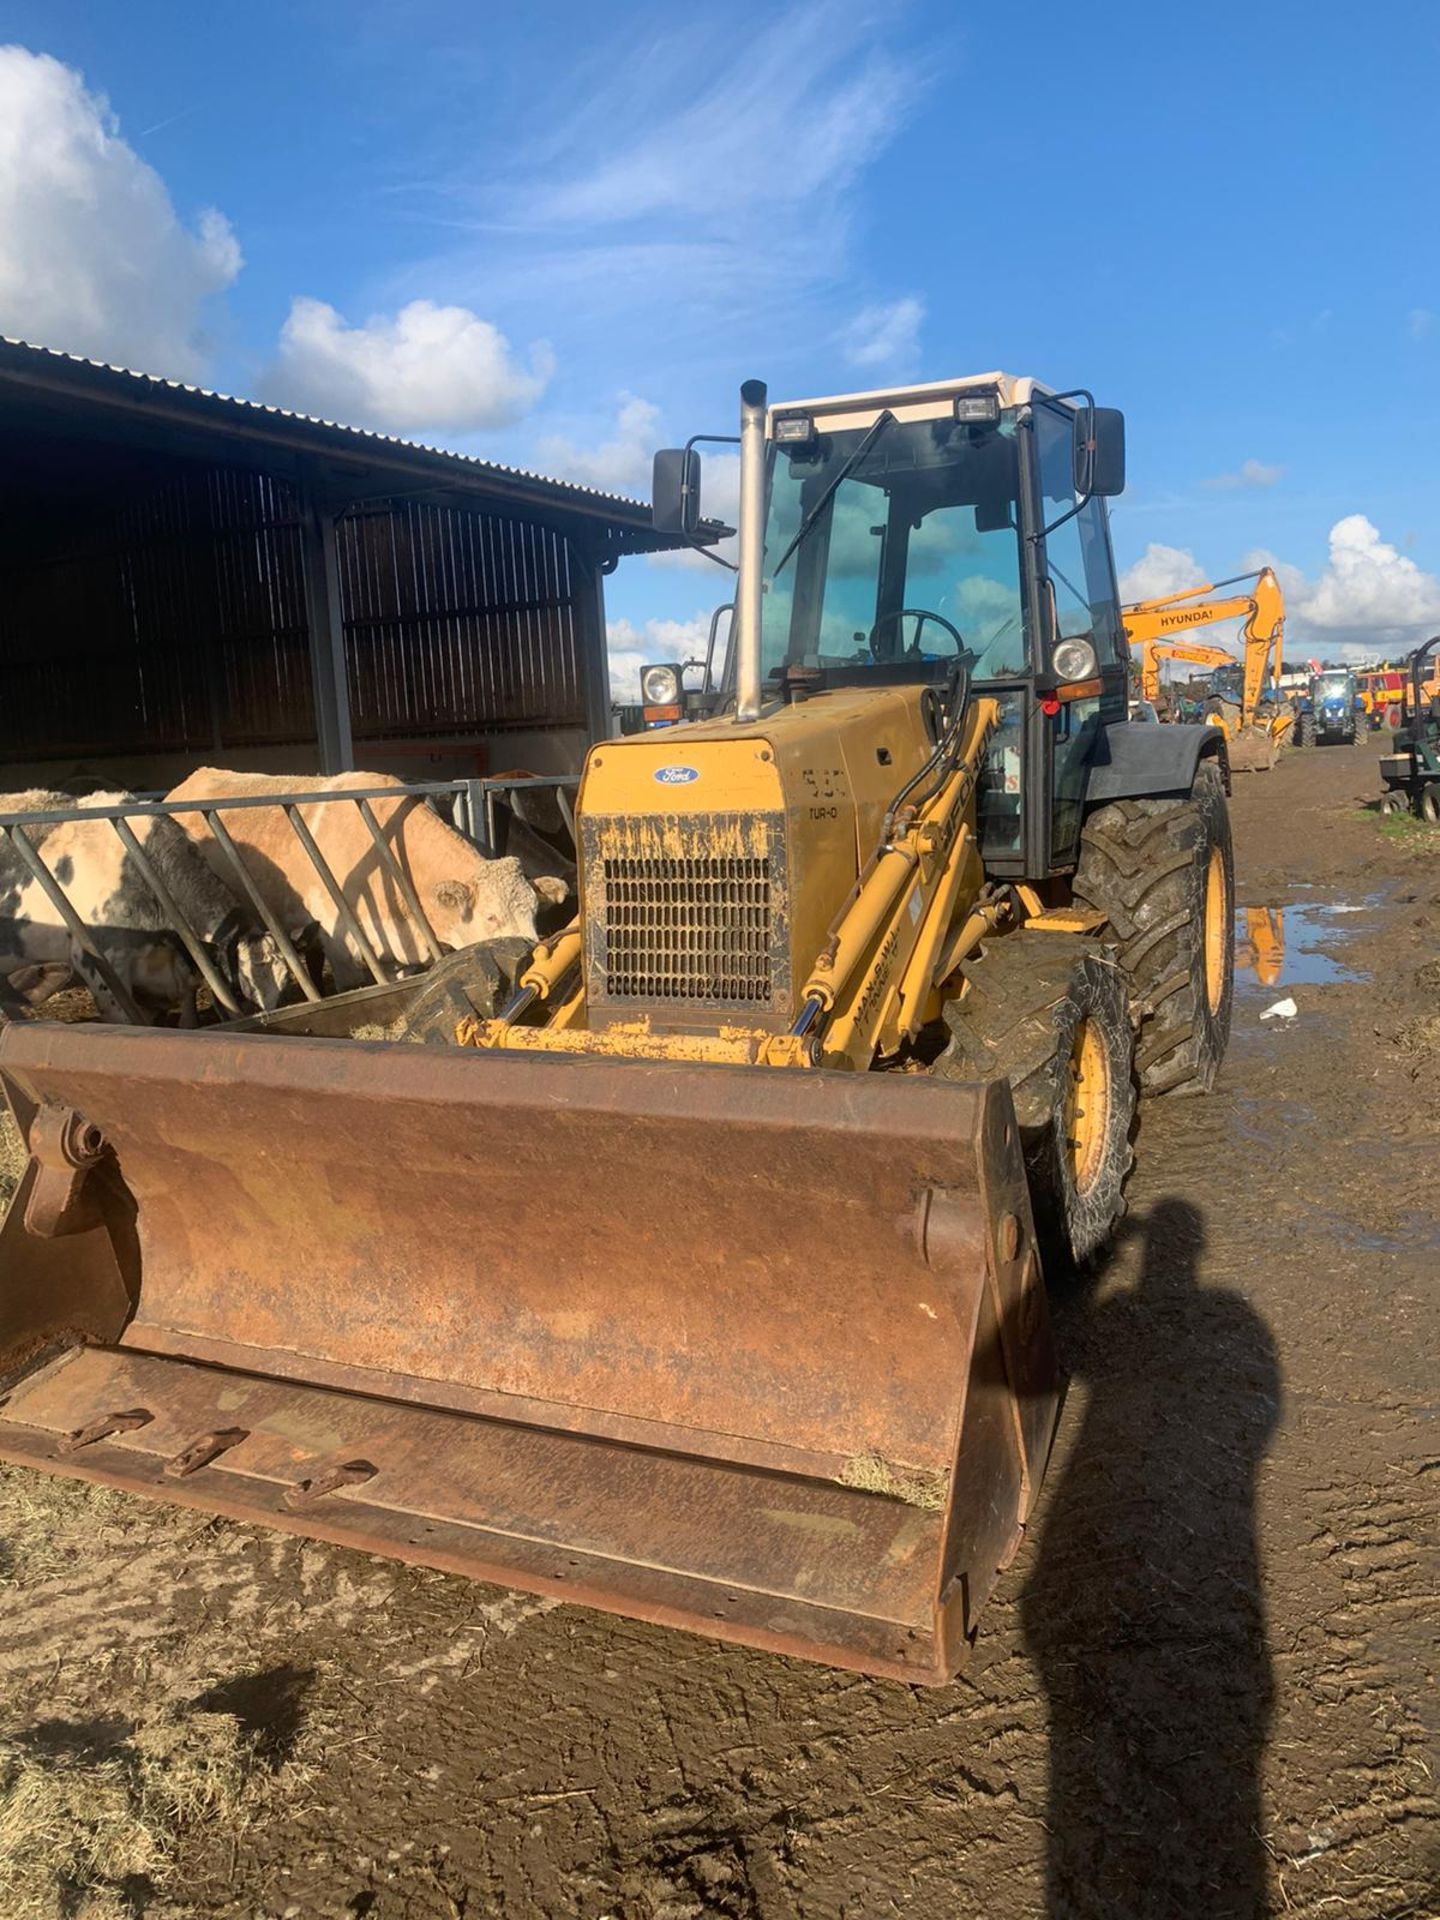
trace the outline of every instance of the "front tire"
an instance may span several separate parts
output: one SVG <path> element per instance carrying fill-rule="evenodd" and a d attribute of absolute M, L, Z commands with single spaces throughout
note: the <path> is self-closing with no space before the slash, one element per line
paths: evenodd
<path fill-rule="evenodd" d="M 1212 1088 L 1228 1043 L 1233 997 L 1234 943 L 1234 876 L 1229 814 L 1220 766 L 1213 758 L 1200 761 L 1189 797 L 1125 799 L 1098 808 L 1086 819 L 1073 889 L 1079 902 L 1104 913 L 1119 944 L 1118 957 L 1142 1023 L 1136 1061 L 1142 1095 L 1205 1093 Z"/>
<path fill-rule="evenodd" d="M 961 967 L 966 990 L 944 1008 L 951 1042 L 932 1070 L 940 1078 L 963 1080 L 1005 1078 L 1011 1087 L 1043 1256 L 1051 1267 L 1083 1263 L 1105 1245 L 1124 1209 L 1123 1187 L 1133 1158 L 1130 1137 L 1135 1105 L 1133 1033 L 1124 976 L 1093 942 L 1078 936 L 1019 931 L 991 942 Z"/>

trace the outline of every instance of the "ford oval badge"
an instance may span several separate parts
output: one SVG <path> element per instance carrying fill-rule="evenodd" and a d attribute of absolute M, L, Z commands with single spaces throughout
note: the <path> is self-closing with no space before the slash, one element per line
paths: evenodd
<path fill-rule="evenodd" d="M 700 777 L 698 769 L 686 765 L 672 764 L 657 768 L 653 776 L 656 782 L 668 786 L 682 786 L 692 784 Z"/>

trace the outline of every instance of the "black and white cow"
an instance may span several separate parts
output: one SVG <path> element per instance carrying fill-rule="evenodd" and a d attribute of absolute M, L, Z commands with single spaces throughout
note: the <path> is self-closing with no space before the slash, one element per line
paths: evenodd
<path fill-rule="evenodd" d="M 181 1026 L 197 1024 L 196 995 L 203 980 L 167 914 L 108 820 L 75 818 L 62 823 L 20 829 L 42 850 L 45 863 L 98 948 L 144 1013 L 178 1016 Z M 203 859 L 181 827 L 166 816 L 134 816 L 129 823 L 148 860 L 243 1010 L 270 1010 L 297 994 L 276 942 Z M 74 943 L 61 915 L 14 848 L 0 844 L 0 976 L 14 998 L 34 1003 L 76 978 Z M 122 806 L 134 797 L 123 793 L 91 794 L 82 799 L 34 792 L 0 797 L 0 812 Z M 127 1017 L 111 991 L 94 983 L 96 1006 L 103 1020 L 122 1021 Z M 314 939 L 308 926 L 292 936 L 303 951 Z"/>

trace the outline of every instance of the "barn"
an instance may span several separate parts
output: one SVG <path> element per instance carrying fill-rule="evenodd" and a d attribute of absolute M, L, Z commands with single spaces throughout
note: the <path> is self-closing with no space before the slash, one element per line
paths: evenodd
<path fill-rule="evenodd" d="M 621 559 L 675 544 L 653 530 L 648 506 L 591 489 L 5 339 L 0 361 L 0 785 L 169 787 L 201 763 L 301 775 L 367 768 L 416 780 L 577 771 L 588 742 L 610 731 L 603 581 Z"/>

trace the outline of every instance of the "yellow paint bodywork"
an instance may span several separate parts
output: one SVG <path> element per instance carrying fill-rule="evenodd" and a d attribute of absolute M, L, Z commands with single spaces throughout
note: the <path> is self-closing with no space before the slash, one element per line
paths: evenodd
<path fill-rule="evenodd" d="M 607 743 L 592 750 L 581 786 L 577 814 L 611 843 L 633 853 L 680 854 L 679 826 L 687 816 L 739 815 L 741 819 L 729 835 L 707 828 L 706 852 L 718 858 L 768 848 L 771 821 L 783 829 L 788 868 L 791 977 L 803 980 L 877 840 L 887 807 L 900 787 L 924 762 L 932 745 L 922 714 L 919 688 L 845 689 L 779 708 L 746 726 L 719 719 Z M 695 770 L 696 779 L 669 785 L 656 776 L 675 765 Z"/>
<path fill-rule="evenodd" d="M 554 943 L 548 963 L 535 962 L 521 980 L 536 987 L 545 1012 L 543 1024 L 468 1023 L 462 1038 L 480 1046 L 644 1058 L 866 1069 L 880 1056 L 894 1054 L 939 1012 L 941 989 L 961 958 L 1008 917 L 1005 907 L 980 902 L 985 879 L 976 837 L 975 785 L 999 713 L 993 700 L 975 699 L 966 712 L 958 753 L 941 779 L 928 775 L 881 845 L 888 811 L 934 751 L 923 688 L 913 686 L 844 689 L 778 707 L 747 726 L 720 719 L 600 744 L 589 756 L 576 810 L 581 842 L 581 929 L 595 903 L 587 897 L 585 846 L 599 848 L 604 857 L 663 861 L 773 858 L 784 865 L 785 1002 L 752 1019 L 672 1003 L 596 1015 L 576 998 L 552 1009 L 549 995 L 580 945 L 578 930 Z M 789 1031 L 808 1001 L 824 1011 L 823 1040 L 818 1047 Z"/>

